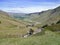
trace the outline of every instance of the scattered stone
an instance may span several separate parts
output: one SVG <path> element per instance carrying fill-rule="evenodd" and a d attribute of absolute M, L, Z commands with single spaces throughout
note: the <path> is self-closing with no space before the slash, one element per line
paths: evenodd
<path fill-rule="evenodd" d="M 30 36 L 31 35 L 25 35 L 22 37 L 26 38 Z"/>

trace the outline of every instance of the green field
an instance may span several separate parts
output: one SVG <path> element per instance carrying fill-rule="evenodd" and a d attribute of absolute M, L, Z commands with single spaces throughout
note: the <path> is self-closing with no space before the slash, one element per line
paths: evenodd
<path fill-rule="evenodd" d="M 33 35 L 35 36 L 31 36 L 27 38 L 0 38 L 0 45 L 60 45 L 60 35 L 55 33 L 56 32 L 46 31 L 45 30 L 45 34 L 41 35 L 35 35 L 37 36 Z"/>
<path fill-rule="evenodd" d="M 60 29 L 59 26 L 60 26 L 60 24 L 53 25 L 46 28 L 46 27 L 44 33 L 40 33 L 33 35 L 26 38 L 20 37 L 17 36 L 19 34 L 15 33 L 17 37 L 14 36 L 13 35 L 8 37 L 6 36 L 6 37 L 3 37 L 4 35 L 1 34 L 1 32 L 0 33 L 1 36 L 0 36 L 0 45 L 60 45 L 60 32 L 51 31 L 53 30 L 54 27 L 56 27 L 55 29 L 57 29 L 57 28 Z M 11 31 L 9 31 L 10 34 L 14 34 L 15 31 L 14 30 L 13 31 L 11 30 Z M 8 33 L 6 32 L 6 33 L 2 33 L 5 34 Z M 53 29 L 51 30 L 51 29 Z M 2 36 L 2 38 L 1 37 Z M 53 28 L 52 27 L 53 27 Z M 50 29 L 50 30 L 49 29 Z M 17 32 L 17 31 L 16 31 Z"/>

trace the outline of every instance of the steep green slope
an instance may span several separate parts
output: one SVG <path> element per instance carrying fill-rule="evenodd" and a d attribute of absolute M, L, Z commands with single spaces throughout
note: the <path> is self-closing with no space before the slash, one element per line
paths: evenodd
<path fill-rule="evenodd" d="M 55 32 L 60 32 L 60 23 L 58 24 L 52 25 L 45 28 L 47 30 L 49 30 Z"/>
<path fill-rule="evenodd" d="M 28 14 L 28 16 L 24 20 L 27 20 L 28 21 L 30 20 L 30 22 L 32 22 L 36 24 L 36 22 L 39 22 L 41 25 L 49 24 L 49 25 L 53 23 L 56 23 L 58 20 L 60 20 L 60 6 L 54 9 L 48 10 L 47 11 L 37 12 L 37 13 L 31 13 L 31 14 Z M 28 19 L 28 20 L 27 19 Z"/>
<path fill-rule="evenodd" d="M 3 12 L 0 11 L 0 17 L 1 25 L 0 23 L 1 26 L 5 26 L 6 28 L 6 26 L 9 27 L 9 25 L 10 25 L 14 26 L 12 25 L 20 26 L 24 26 L 24 22 L 23 24 L 21 20 L 19 23 L 19 21 L 14 19 L 10 17 L 9 17 L 7 13 Z"/>
<path fill-rule="evenodd" d="M 20 21 L 13 18 L 9 16 L 8 15 L 6 12 L 2 11 L 0 11 L 0 37 L 10 35 L 15 35 L 15 36 L 19 35 L 20 37 L 20 35 L 25 33 L 26 32 L 27 32 L 28 28 L 27 30 L 26 25 L 27 23 L 20 20 Z"/>

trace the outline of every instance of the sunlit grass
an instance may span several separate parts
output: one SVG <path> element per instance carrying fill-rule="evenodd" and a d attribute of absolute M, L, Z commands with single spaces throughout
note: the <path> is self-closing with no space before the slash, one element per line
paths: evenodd
<path fill-rule="evenodd" d="M 55 33 L 50 31 L 46 31 L 44 35 L 36 36 L 32 36 L 31 38 L 31 36 L 27 38 L 0 38 L 0 45 L 60 45 L 60 36 L 56 34 Z"/>

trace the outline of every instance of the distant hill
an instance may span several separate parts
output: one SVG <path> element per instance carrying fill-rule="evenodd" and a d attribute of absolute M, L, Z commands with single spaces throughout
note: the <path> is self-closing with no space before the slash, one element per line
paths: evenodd
<path fill-rule="evenodd" d="M 16 13 L 8 12 L 9 16 L 19 19 L 23 19 L 25 17 L 25 13 Z"/>
<path fill-rule="evenodd" d="M 33 13 L 27 14 L 24 20 L 30 22 L 32 22 L 36 24 L 36 22 L 40 23 L 42 25 L 49 24 L 49 25 L 53 23 L 56 23 L 59 19 L 60 21 L 60 6 L 58 7 L 57 8 L 44 11 L 40 12 Z"/>

